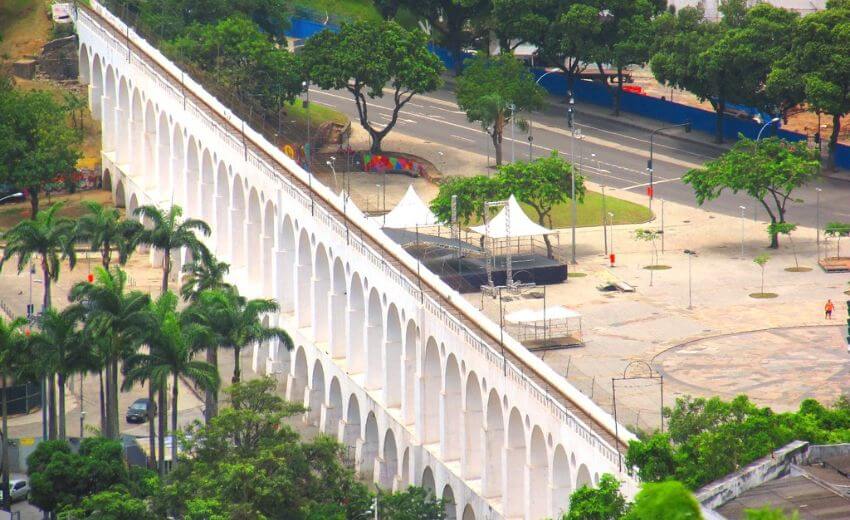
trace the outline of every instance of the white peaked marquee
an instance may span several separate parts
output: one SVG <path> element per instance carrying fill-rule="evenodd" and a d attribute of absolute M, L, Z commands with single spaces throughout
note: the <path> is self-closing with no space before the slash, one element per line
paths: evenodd
<path fill-rule="evenodd" d="M 514 195 L 511 194 L 506 204 L 499 212 L 496 216 L 491 219 L 487 225 L 482 225 L 470 228 L 472 231 L 492 239 L 501 239 L 545 235 L 556 232 L 531 221 L 517 201 Z"/>
<path fill-rule="evenodd" d="M 381 227 L 400 229 L 406 229 L 420 227 L 436 226 L 440 223 L 437 218 L 427 205 L 419 197 L 411 184 L 408 188 L 404 196 L 394 208 L 385 215 L 374 217 L 375 221 L 380 223 Z"/>
<path fill-rule="evenodd" d="M 287 398 L 310 407 L 304 419 L 351 447 L 357 471 L 387 489 L 419 484 L 452 501 L 448 518 L 481 519 L 555 517 L 568 507 L 568 496 L 578 486 L 595 483 L 603 472 L 613 473 L 624 481 L 626 494 L 634 494 L 637 483 L 624 470 L 620 453 L 633 435 L 615 424 L 611 417 L 508 335 L 500 345 L 500 329 L 418 263 L 346 201 L 317 182 L 308 182 L 308 174 L 244 123 L 126 25 L 93 0 L 74 13 L 79 37 L 80 81 L 88 85 L 91 113 L 103 126 L 103 184 L 111 187 L 116 204 L 131 210 L 142 204 L 181 205 L 188 216 L 204 218 L 214 229 L 206 244 L 232 266 L 231 279 L 247 297 L 273 297 L 281 303 L 281 312 L 267 319 L 291 332 L 296 348 L 290 352 L 273 343 L 254 346 L 251 370 L 276 374 Z M 178 264 L 188 261 L 185 252 L 174 252 Z"/>

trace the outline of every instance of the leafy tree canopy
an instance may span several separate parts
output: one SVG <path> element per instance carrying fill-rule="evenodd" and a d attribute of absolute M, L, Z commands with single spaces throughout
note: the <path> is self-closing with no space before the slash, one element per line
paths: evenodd
<path fill-rule="evenodd" d="M 584 486 L 576 490 L 570 497 L 570 507 L 568 513 L 563 516 L 562 520 L 617 520 L 623 517 L 628 507 L 627 502 L 620 492 L 620 482 L 610 474 L 603 474 L 596 487 Z"/>

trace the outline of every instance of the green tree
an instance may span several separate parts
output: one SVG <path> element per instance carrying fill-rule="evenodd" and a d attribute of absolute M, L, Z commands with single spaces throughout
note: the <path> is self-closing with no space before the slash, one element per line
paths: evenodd
<path fill-rule="evenodd" d="M 753 260 L 754 263 L 760 267 L 761 271 L 761 293 L 764 294 L 764 275 L 765 267 L 768 262 L 771 256 L 767 254 L 758 254 Z"/>
<path fill-rule="evenodd" d="M 151 223 L 150 228 L 145 228 L 140 231 L 137 238 L 138 244 L 147 245 L 161 252 L 163 256 L 162 264 L 163 268 L 161 291 L 163 295 L 167 290 L 172 267 L 172 253 L 185 248 L 193 258 L 205 257 L 209 255 L 209 251 L 198 237 L 197 232 L 209 237 L 211 231 L 207 223 L 198 219 L 182 219 L 182 208 L 172 205 L 166 213 L 155 206 L 146 205 L 135 209 L 135 215 L 143 219 L 148 219 Z"/>
<path fill-rule="evenodd" d="M 782 509 L 776 508 L 777 509 L 766 507 L 758 509 L 751 509 L 745 510 L 746 520 L 799 520 L 799 513 L 795 511 L 789 516 L 785 515 Z"/>
<path fill-rule="evenodd" d="M 850 235 L 850 223 L 846 223 L 834 221 L 826 224 L 824 231 L 825 235 L 829 237 L 836 237 L 836 257 L 840 259 L 840 238 Z"/>
<path fill-rule="evenodd" d="M 81 282 L 72 287 L 68 298 L 84 312 L 85 330 L 89 337 L 98 337 L 106 373 L 106 416 L 104 436 L 114 440 L 119 434 L 118 393 L 118 362 L 133 353 L 147 340 L 152 323 L 149 307 L 150 295 L 137 291 L 126 292 L 127 274 L 116 266 L 110 272 L 98 267 L 94 274 L 94 283 Z"/>
<path fill-rule="evenodd" d="M 379 492 L 378 499 L 378 517 L 396 520 L 442 520 L 446 518 L 446 501 L 435 497 L 433 492 L 421 487 L 410 486 L 405 490 L 384 494 Z"/>
<path fill-rule="evenodd" d="M 95 520 L 153 520 L 157 517 L 148 511 L 146 503 L 142 499 L 136 498 L 123 491 L 102 491 L 83 499 L 79 507 L 65 510 L 66 519 Z"/>
<path fill-rule="evenodd" d="M 309 38 L 302 49 L 305 69 L 313 83 L 324 89 L 346 89 L 354 96 L 360 124 L 371 136 L 371 153 L 380 153 L 382 141 L 397 123 L 400 110 L 416 95 L 435 90 L 441 83 L 440 75 L 443 69 L 441 62 L 427 47 L 427 35 L 420 30 L 408 31 L 393 21 L 376 24 L 371 22 L 344 23 L 339 32 L 325 30 Z M 390 119 L 377 125 L 369 120 L 369 99 L 383 98 L 385 86 L 392 92 L 393 109 Z"/>
<path fill-rule="evenodd" d="M 670 436 L 666 434 L 654 434 L 644 441 L 630 441 L 626 457 L 626 467 L 638 467 L 638 475 L 642 481 L 649 482 L 662 481 L 674 474 L 676 469 L 676 462 L 674 457 L 675 451 L 670 441 Z"/>
<path fill-rule="evenodd" d="M 757 142 L 742 137 L 730 150 L 714 160 L 706 163 L 704 167 L 688 171 L 681 180 L 692 186 L 699 204 L 716 199 L 725 189 L 735 193 L 744 192 L 763 206 L 768 214 L 773 225 L 786 223 L 786 207 L 794 190 L 804 185 L 819 174 L 819 165 L 814 152 L 808 149 L 805 143 L 792 143 L 776 138 L 767 138 Z M 778 234 L 771 233 L 770 248 L 778 248 Z M 768 230 L 777 231 L 774 226 Z"/>
<path fill-rule="evenodd" d="M 539 158 L 529 162 L 515 162 L 501 167 L 495 178 L 500 185 L 505 199 L 512 194 L 520 201 L 532 208 L 536 214 L 538 224 L 552 228 L 551 211 L 557 205 L 571 199 L 572 179 L 575 174 L 575 190 L 576 200 L 572 202 L 577 204 L 583 200 L 585 192 L 584 177 L 574 171 L 572 165 L 560 157 L 557 151 L 553 151 L 548 157 Z M 553 258 L 553 249 L 548 235 L 544 235 L 548 257 Z"/>
<path fill-rule="evenodd" d="M 494 201 L 502 198 L 503 191 L 500 183 L 492 176 L 479 175 L 472 177 L 463 177 L 459 176 L 446 178 L 439 186 L 439 191 L 436 197 L 430 202 L 430 208 L 441 222 L 445 224 L 451 224 L 452 218 L 451 201 L 453 196 L 457 196 L 456 211 L 459 224 L 468 224 L 476 219 L 483 219 L 485 203 L 489 201 Z"/>
<path fill-rule="evenodd" d="M 459 107 L 465 112 L 470 122 L 478 122 L 491 138 L 494 146 L 497 166 L 502 164 L 502 143 L 504 130 L 510 125 L 511 119 L 523 126 L 524 122 L 517 117 L 519 113 L 537 109 L 542 106 L 544 93 L 521 61 L 509 54 L 503 54 L 495 57 L 479 56 L 469 61 L 463 73 L 457 79 L 456 94 Z"/>
<path fill-rule="evenodd" d="M 118 252 L 118 261 L 121 265 L 125 265 L 135 248 L 138 235 L 142 228 L 141 224 L 137 220 L 123 219 L 116 208 L 109 208 L 95 201 L 82 201 L 88 213 L 79 218 L 76 225 L 76 233 L 78 240 L 89 242 L 91 251 L 98 251 L 101 255 L 101 263 L 104 269 L 109 270 L 112 258 L 113 251 Z"/>
<path fill-rule="evenodd" d="M 188 27 L 194 24 L 213 25 L 233 15 L 240 15 L 255 22 L 269 38 L 273 38 L 278 44 L 285 44 L 285 31 L 289 26 L 289 21 L 292 14 L 292 4 L 285 0 L 148 0 L 140 2 L 133 0 L 121 0 L 127 3 L 130 9 L 139 12 L 141 20 L 163 38 L 172 39 L 183 35 Z"/>
<path fill-rule="evenodd" d="M 602 474 L 597 487 L 583 486 L 573 492 L 570 498 L 570 507 L 568 512 L 563 516 L 561 520 L 619 520 L 627 510 L 627 503 L 620 491 L 620 482 L 610 474 Z"/>
<path fill-rule="evenodd" d="M 230 266 L 227 262 L 218 261 L 214 255 L 210 254 L 209 256 L 203 256 L 183 266 L 182 270 L 184 275 L 180 289 L 181 297 L 188 302 L 193 302 L 197 301 L 201 293 L 207 290 L 218 289 L 229 289 L 233 286 L 226 282 L 225 277 L 229 274 Z"/>
<path fill-rule="evenodd" d="M 68 125 L 69 108 L 55 99 L 50 93 L 42 91 L 24 91 L 0 86 L 0 183 L 26 189 L 31 204 L 31 218 L 35 219 L 39 211 L 40 195 L 46 186 L 73 172 L 80 155 L 81 134 Z"/>
<path fill-rule="evenodd" d="M 636 497 L 633 506 L 625 516 L 626 520 L 654 520 L 662 518 L 666 520 L 701 520 L 702 516 L 699 504 L 694 496 L 682 483 L 675 481 L 668 481 L 659 483 L 644 483 Z"/>
<path fill-rule="evenodd" d="M 23 361 L 21 355 L 25 348 L 27 341 L 23 329 L 27 322 L 21 317 L 8 321 L 0 317 L 0 401 L 0 413 L 2 417 L 2 444 L 0 448 L 0 468 L 2 468 L 2 482 L 0 482 L 0 493 L 2 493 L 2 510 L 11 512 L 11 499 L 9 487 L 9 473 L 8 420 L 7 385 L 8 378 L 15 375 Z"/>
<path fill-rule="evenodd" d="M 813 13 L 802 18 L 791 38 L 791 48 L 785 59 L 779 62 L 769 78 L 768 91 L 784 93 L 789 92 L 799 95 L 802 88 L 808 108 L 813 111 L 832 115 L 833 126 L 829 141 L 829 167 L 835 169 L 835 154 L 841 127 L 841 118 L 850 112 L 850 64 L 842 57 L 850 55 L 850 5 L 846 1 L 830 0 L 827 4 L 827 9 Z"/>
<path fill-rule="evenodd" d="M 43 309 L 51 308 L 52 304 L 51 290 L 53 282 L 58 282 L 63 260 L 67 259 L 72 270 L 76 262 L 74 224 L 72 220 L 56 215 L 62 205 L 57 203 L 46 210 L 35 215 L 34 219 L 21 221 L 2 235 L 6 242 L 2 258 L 0 258 L 0 269 L 13 256 L 18 256 L 17 269 L 20 274 L 34 258 L 38 261 L 42 270 L 44 290 L 43 295 Z"/>
<path fill-rule="evenodd" d="M 797 229 L 797 225 L 793 223 L 784 222 L 786 223 L 780 223 L 770 224 L 768 227 L 768 232 L 770 236 L 777 235 L 783 235 L 787 236 L 792 248 L 792 252 L 794 256 L 795 264 L 795 268 L 799 269 L 799 265 L 796 247 L 791 234 Z"/>

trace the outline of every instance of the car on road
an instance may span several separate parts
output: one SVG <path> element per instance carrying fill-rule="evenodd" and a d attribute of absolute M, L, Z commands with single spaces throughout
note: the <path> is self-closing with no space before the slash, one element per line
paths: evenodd
<path fill-rule="evenodd" d="M 138 398 L 131 404 L 126 413 L 126 421 L 129 423 L 145 423 L 149 415 L 149 409 L 154 416 L 157 412 L 156 404 L 147 398 Z"/>
<path fill-rule="evenodd" d="M 11 479 L 10 482 L 10 494 L 12 502 L 14 502 L 27 499 L 30 491 L 29 485 L 27 479 Z"/>

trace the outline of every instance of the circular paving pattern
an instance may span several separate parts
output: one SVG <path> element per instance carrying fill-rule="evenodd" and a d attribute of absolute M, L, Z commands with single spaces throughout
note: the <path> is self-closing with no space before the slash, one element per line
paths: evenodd
<path fill-rule="evenodd" d="M 781 411 L 796 409 L 801 400 L 811 397 L 826 403 L 832 402 L 842 393 L 850 393 L 850 361 L 843 333 L 842 319 L 836 319 L 836 325 L 813 327 L 781 328 L 717 336 L 703 339 L 672 348 L 656 357 L 655 362 L 674 392 L 729 398 L 742 393 L 759 403 Z"/>

